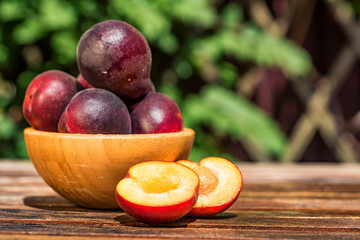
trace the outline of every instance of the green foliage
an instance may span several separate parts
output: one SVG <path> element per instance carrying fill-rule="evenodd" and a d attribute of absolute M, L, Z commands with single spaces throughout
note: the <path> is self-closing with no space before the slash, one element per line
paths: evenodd
<path fill-rule="evenodd" d="M 54 33 L 51 37 L 51 45 L 54 50 L 54 52 L 57 62 L 58 62 L 63 65 L 68 65 L 72 63 L 73 63 L 74 59 L 76 59 L 76 50 L 78 38 L 76 34 L 75 34 L 71 31 L 61 31 Z"/>
<path fill-rule="evenodd" d="M 2 77 L 0 83 L 0 157 L 27 158 L 21 129 L 28 125 L 21 116 L 21 106 L 26 88 L 34 76 L 42 71 L 54 68 L 66 71 L 74 75 L 78 74 L 76 63 L 76 47 L 81 34 L 94 24 L 107 19 L 119 19 L 130 23 L 142 32 L 150 44 L 153 55 L 152 78 L 158 90 L 167 94 L 174 98 L 182 110 L 186 126 L 196 129 L 196 140 L 191 158 L 195 160 L 211 155 L 220 155 L 235 160 L 223 147 L 223 139 L 230 138 L 239 142 L 246 139 L 273 158 L 280 157 L 286 145 L 286 138 L 274 121 L 244 97 L 234 92 L 245 70 L 238 67 L 245 63 L 259 67 L 280 67 L 288 74 L 295 76 L 306 74 L 312 66 L 310 58 L 304 50 L 285 38 L 276 37 L 261 29 L 252 22 L 246 19 L 243 6 L 236 1 L 190 0 L 130 0 L 109 0 L 105 1 L 91 0 L 39 0 L 35 1 L 19 0 L 1 0 L 0 5 L 0 73 Z"/>
<path fill-rule="evenodd" d="M 349 8 L 350 9 L 351 9 L 356 16 L 359 16 L 360 14 L 360 2 L 357 0 L 350 0 L 346 2 L 344 2 L 344 4 L 349 5 L 350 5 Z"/>
<path fill-rule="evenodd" d="M 23 15 L 24 17 L 23 21 L 16 26 L 13 33 L 15 41 L 20 44 L 27 44 L 32 43 L 38 40 L 46 35 L 50 31 L 55 31 L 64 29 L 68 28 L 72 26 L 76 26 L 77 22 L 76 13 L 74 7 L 69 3 L 65 1 L 51 0 L 40 0 L 39 3 L 38 8 L 36 12 L 29 12 L 28 15 Z M 19 3 L 19 4 L 24 2 L 14 2 L 13 4 Z"/>
<path fill-rule="evenodd" d="M 183 106 L 183 114 L 186 121 L 186 125 L 190 127 L 195 128 L 201 124 L 209 126 L 217 132 L 216 136 L 231 136 L 237 140 L 241 140 L 245 138 L 259 149 L 261 149 L 273 156 L 279 157 L 282 153 L 286 145 L 286 137 L 279 129 L 276 123 L 257 107 L 244 98 L 223 87 L 209 85 L 203 88 L 200 93 L 187 98 Z M 197 141 L 196 143 L 200 149 L 203 143 Z"/>
<path fill-rule="evenodd" d="M 3 21 L 11 21 L 23 19 L 24 17 L 25 16 L 31 12 L 28 8 L 27 4 L 25 1 L 17 0 L 5 0 L 0 2 L 0 19 Z"/>
<path fill-rule="evenodd" d="M 209 1 L 205 0 L 191 1 L 193 0 L 180 0 L 176 1 L 168 0 L 156 0 L 152 1 L 142 0 L 136 0 L 127 2 L 115 0 L 110 0 L 108 8 L 112 14 L 125 19 L 140 30 L 148 40 L 154 44 L 166 53 L 170 54 L 178 50 L 179 44 L 178 37 L 172 33 L 172 21 L 179 21 L 187 25 L 192 26 L 193 24 L 202 26 L 203 27 L 212 27 L 216 18 L 216 13 L 211 6 Z"/>
<path fill-rule="evenodd" d="M 241 32 L 237 32 L 232 29 L 225 29 L 214 35 L 195 41 L 193 49 L 195 64 L 200 68 L 206 68 L 206 64 L 212 64 L 215 68 L 217 63 L 225 56 L 233 56 L 242 61 L 251 61 L 261 66 L 281 66 L 283 70 L 292 75 L 300 75 L 308 72 L 312 66 L 308 54 L 295 45 L 284 39 L 269 35 L 250 25 L 244 25 Z"/>
<path fill-rule="evenodd" d="M 0 138 L 7 140 L 9 140 L 12 136 L 15 131 L 16 127 L 15 124 L 10 117 L 6 115 L 2 112 L 0 112 Z"/>

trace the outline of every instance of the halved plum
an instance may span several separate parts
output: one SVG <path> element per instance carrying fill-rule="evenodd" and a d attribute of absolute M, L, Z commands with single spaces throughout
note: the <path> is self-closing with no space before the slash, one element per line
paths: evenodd
<path fill-rule="evenodd" d="M 133 217 L 141 221 L 152 223 L 168 222 L 177 220 L 189 213 L 197 200 L 199 191 L 199 178 L 197 174 L 189 168 L 175 162 L 155 161 L 147 161 L 135 165 L 130 168 L 126 176 L 117 185 L 115 193 L 117 200 L 121 208 L 127 213 Z"/>

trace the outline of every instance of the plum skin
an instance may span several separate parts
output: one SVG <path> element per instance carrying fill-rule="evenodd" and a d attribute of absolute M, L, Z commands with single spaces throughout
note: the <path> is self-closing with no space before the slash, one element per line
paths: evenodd
<path fill-rule="evenodd" d="M 168 96 L 162 93 L 157 92 L 155 93 L 149 93 L 139 102 L 135 103 L 130 114 L 132 123 L 132 134 L 148 134 L 159 133 L 178 132 L 182 130 L 184 126 L 182 117 L 181 112 L 178 106 L 174 100 Z"/>
<path fill-rule="evenodd" d="M 149 194 L 148 199 L 148 204 L 140 204 L 130 201 L 123 197 L 119 191 L 118 187 L 120 183 L 120 181 L 115 189 L 115 196 L 120 207 L 127 213 L 131 216 L 138 220 L 149 223 L 162 223 L 175 221 L 183 217 L 190 212 L 196 203 L 199 195 L 200 180 L 196 174 L 197 178 L 197 183 L 194 189 L 189 188 L 185 191 L 191 191 L 191 196 L 187 198 L 183 198 L 182 201 L 172 204 L 167 204 L 154 206 L 150 203 L 154 200 L 151 199 L 151 194 Z M 136 179 L 140 176 L 133 176 L 131 173 L 131 168 L 135 168 L 139 165 L 134 165 L 128 170 L 124 179 L 128 178 L 132 178 Z M 161 177 L 161 173 L 157 175 Z M 166 182 L 162 182 L 162 184 L 166 184 Z M 166 164 L 170 164 L 167 161 Z M 153 171 L 157 169 L 151 169 Z M 162 196 L 166 198 L 166 195 Z M 174 162 L 169 162 L 172 164 Z"/>
<path fill-rule="evenodd" d="M 49 70 L 37 75 L 30 83 L 26 91 L 23 103 L 23 114 L 27 122 L 36 129 L 39 130 L 55 132 L 57 131 L 58 122 L 62 113 L 72 98 L 78 91 L 76 83 L 76 79 L 72 76 L 62 71 L 56 70 Z"/>
<path fill-rule="evenodd" d="M 116 94 L 126 103 L 138 98 L 149 92 L 154 92 L 154 87 L 150 78 L 151 65 L 152 61 L 151 50 L 146 40 L 140 32 L 131 25 L 119 20 L 108 20 L 94 25 L 82 35 L 79 41 L 77 49 L 77 61 L 80 72 L 87 81 L 93 86 L 97 88 L 104 88 Z"/>
<path fill-rule="evenodd" d="M 131 134 L 131 123 L 129 111 L 121 99 L 111 92 L 104 89 L 94 88 L 90 88 L 81 91 L 76 94 L 67 106 L 60 119 L 58 125 L 58 131 L 64 133 L 100 134 Z"/>
<path fill-rule="evenodd" d="M 89 88 L 94 88 L 93 86 L 86 81 L 80 73 L 79 73 L 76 79 L 77 83 L 77 86 L 79 90 L 83 90 Z"/>
<path fill-rule="evenodd" d="M 115 195 L 118 203 L 121 208 L 127 213 L 134 218 L 144 222 L 151 223 L 159 223 L 170 222 L 175 221 L 183 217 L 189 213 L 196 202 L 198 197 L 198 186 L 194 192 L 193 197 L 183 202 L 174 205 L 162 206 L 146 206 L 133 203 L 123 198 L 116 190 Z"/>

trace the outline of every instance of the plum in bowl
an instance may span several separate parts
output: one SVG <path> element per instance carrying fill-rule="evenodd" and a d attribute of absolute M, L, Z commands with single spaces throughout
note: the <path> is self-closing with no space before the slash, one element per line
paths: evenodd
<path fill-rule="evenodd" d="M 192 149 L 195 133 L 193 130 L 186 128 L 178 132 L 155 134 L 75 134 L 41 131 L 29 127 L 24 130 L 24 136 L 27 150 L 30 158 L 38 173 L 49 186 L 60 195 L 80 206 L 88 208 L 99 209 L 115 209 L 119 208 L 114 192 L 117 184 L 126 174 L 129 168 L 135 164 L 142 162 L 153 160 L 174 161 L 188 158 Z"/>

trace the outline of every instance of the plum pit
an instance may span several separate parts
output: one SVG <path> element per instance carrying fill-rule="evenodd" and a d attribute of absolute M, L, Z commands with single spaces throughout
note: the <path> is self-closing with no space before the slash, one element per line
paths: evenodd
<path fill-rule="evenodd" d="M 208 168 L 200 165 L 201 166 L 196 166 L 196 167 L 192 169 L 197 173 L 200 179 L 199 195 L 206 195 L 214 191 L 216 188 L 218 184 L 218 179 L 216 175 Z"/>

